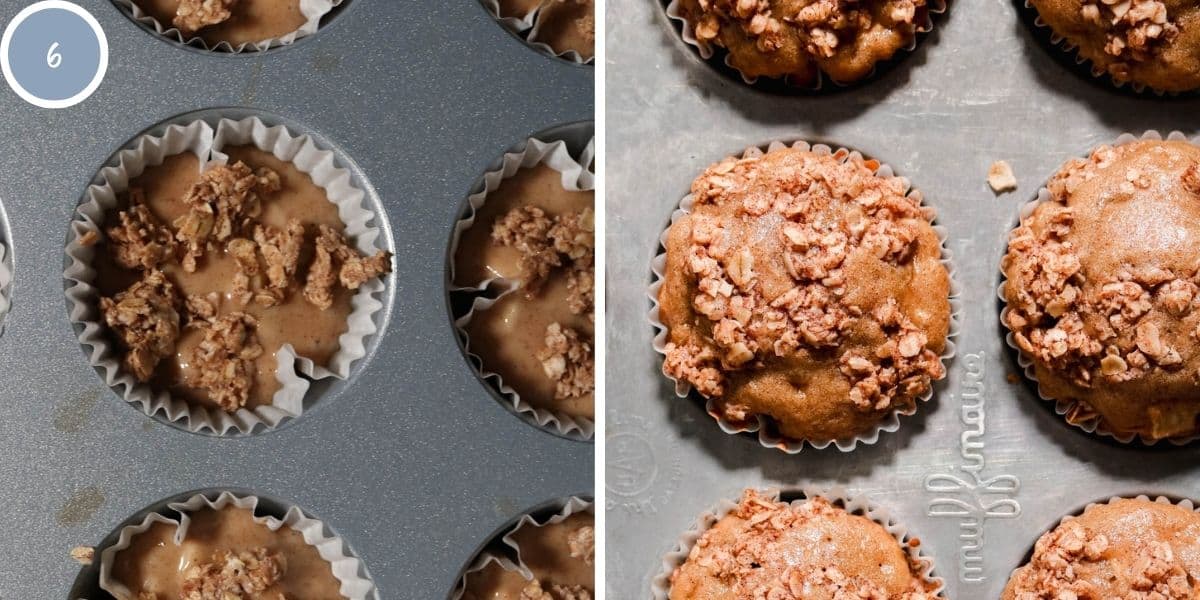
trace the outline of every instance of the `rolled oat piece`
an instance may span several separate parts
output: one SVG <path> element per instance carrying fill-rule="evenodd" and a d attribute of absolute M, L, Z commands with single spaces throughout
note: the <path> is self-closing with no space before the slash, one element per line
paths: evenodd
<path fill-rule="evenodd" d="M 730 65 L 748 77 L 788 78 L 797 85 L 810 85 L 816 82 L 821 71 L 837 82 L 848 83 L 863 79 L 871 73 L 877 63 L 888 59 L 912 44 L 920 26 L 928 19 L 929 5 L 925 0 L 678 0 L 683 15 L 693 27 L 697 41 L 703 45 L 715 45 L 728 50 Z"/>
<path fill-rule="evenodd" d="M 1000 600 L 1056 600 L 1064 598 L 1083 600 L 1119 598 L 1154 598 L 1166 600 L 1186 600 L 1197 597 L 1200 591 L 1195 582 L 1200 579 L 1200 516 L 1191 510 L 1177 505 L 1140 499 L 1115 499 L 1107 504 L 1091 505 L 1080 516 L 1067 518 L 1055 529 L 1045 534 L 1037 541 L 1031 561 L 1013 572 Z"/>
<path fill-rule="evenodd" d="M 1070 159 L 1047 183 L 1048 196 L 1012 232 L 1002 269 L 1007 279 L 1002 290 L 1007 306 L 1001 316 L 1019 350 L 1032 361 L 1042 396 L 1071 404 L 1065 418 L 1073 424 L 1098 426 L 1118 436 L 1140 435 L 1149 441 L 1195 435 L 1200 407 L 1200 312 L 1195 311 L 1200 274 L 1195 252 L 1200 236 L 1200 147 L 1181 141 L 1146 140 L 1115 146 L 1100 146 L 1086 159 Z"/>
<path fill-rule="evenodd" d="M 748 488 L 735 508 L 705 531 L 694 544 L 686 560 L 670 575 L 670 600 L 731 600 L 747 598 L 768 598 L 780 600 L 862 598 L 877 600 L 931 600 L 938 597 L 938 584 L 924 576 L 922 567 L 892 534 L 871 519 L 851 513 L 819 496 L 791 505 Z"/>
<path fill-rule="evenodd" d="M 1046 25 L 1076 48 L 1075 52 L 1119 83 L 1130 82 L 1147 86 L 1158 91 L 1173 92 L 1194 90 L 1200 87 L 1200 5 L 1190 0 L 1128 0 L 1120 2 L 1113 0 L 1031 0 L 1031 4 Z"/>
<path fill-rule="evenodd" d="M 708 168 L 693 184 L 691 211 L 675 221 L 668 232 L 663 285 L 659 292 L 659 317 L 667 332 L 663 372 L 712 400 L 709 408 L 728 422 L 748 424 L 766 416 L 782 438 L 818 444 L 856 438 L 874 431 L 882 420 L 896 411 L 909 415 L 934 381 L 945 375 L 941 359 L 951 323 L 950 277 L 942 261 L 941 243 L 916 195 L 910 195 L 902 178 L 876 176 L 878 164 L 842 150 L 833 155 L 785 147 L 762 155 L 727 159 Z"/>

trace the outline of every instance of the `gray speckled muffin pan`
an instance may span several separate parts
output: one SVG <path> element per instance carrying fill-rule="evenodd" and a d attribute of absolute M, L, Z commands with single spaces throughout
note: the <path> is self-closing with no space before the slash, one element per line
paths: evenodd
<path fill-rule="evenodd" d="M 1140 98 L 1100 86 L 1065 69 L 1025 27 L 1016 3 L 1005 0 L 955 1 L 914 53 L 868 84 L 818 97 L 784 97 L 757 92 L 709 68 L 679 37 L 658 1 L 609 0 L 607 54 L 608 177 L 607 346 L 607 587 L 610 598 L 645 599 L 663 558 L 700 513 L 722 498 L 736 499 L 742 487 L 842 486 L 887 507 L 921 542 L 947 584 L 946 597 L 957 600 L 997 600 L 1011 571 L 1024 562 L 1037 537 L 1066 514 L 1119 494 L 1200 498 L 1200 447 L 1160 444 L 1152 448 L 1122 445 L 1069 426 L 1027 383 L 1004 339 L 996 296 L 1000 261 L 1019 208 L 1068 157 L 1080 155 L 1127 132 L 1180 130 L 1191 138 L 1197 134 L 1200 100 Z M 796 138 L 853 148 L 889 164 L 921 190 L 948 233 L 964 309 L 956 355 L 931 400 L 875 444 L 849 452 L 806 449 L 795 456 L 761 447 L 755 437 L 724 434 L 696 399 L 677 399 L 653 348 L 647 292 L 659 236 L 692 181 L 706 166 L 749 146 Z M 985 184 L 988 167 L 997 158 L 1010 161 L 1021 184 L 1018 192 L 995 196 Z"/>
<path fill-rule="evenodd" d="M 0 523 L 6 539 L 0 552 L 0 599 L 62 598 L 98 600 L 95 568 L 81 568 L 67 556 L 75 545 L 97 545 L 135 513 L 191 490 L 229 487 L 299 505 L 343 536 L 364 562 L 383 598 L 444 598 L 456 583 L 461 569 L 497 527 L 531 506 L 593 489 L 593 444 L 571 441 L 539 430 L 509 413 L 476 378 L 453 335 L 443 272 L 451 229 L 473 184 L 507 148 L 548 127 L 593 118 L 593 70 L 544 56 L 511 37 L 476 0 L 439 3 L 349 0 L 317 34 L 284 48 L 236 56 L 182 47 L 139 26 L 108 0 L 75 0 L 97 18 L 107 34 L 111 58 L 106 80 L 93 97 L 73 108 L 54 111 L 29 106 L 7 90 L 0 94 L 0 194 L 14 269 L 13 304 L 0 339 L 0 363 L 6 384 L 0 394 Z M 222 107 L 250 108 L 339 149 L 382 207 L 396 258 L 376 345 L 348 381 L 331 385 L 311 411 L 278 431 L 231 440 L 187 433 L 147 417 L 109 388 L 88 364 L 69 322 L 62 280 L 68 225 L 85 188 L 113 153 L 146 129 L 193 111 Z M 591 136 L 588 122 L 562 132 L 577 153 Z M 24 2 L 0 5 L 0 23 L 8 23 Z M 203 111 L 201 117 L 238 110 Z"/>

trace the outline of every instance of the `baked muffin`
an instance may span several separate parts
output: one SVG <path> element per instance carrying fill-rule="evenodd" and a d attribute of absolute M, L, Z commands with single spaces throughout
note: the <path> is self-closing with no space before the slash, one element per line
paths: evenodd
<path fill-rule="evenodd" d="M 325 366 L 340 347 L 339 337 L 348 329 L 353 297 L 360 285 L 391 271 L 391 255 L 383 250 L 366 257 L 346 241 L 337 207 L 311 178 L 291 164 L 252 146 L 224 148 L 230 159 L 227 165 L 210 165 L 202 174 L 199 158 L 190 152 L 170 156 L 131 180 L 117 207 L 105 214 L 103 236 L 93 231 L 79 242 L 97 246 L 94 261 L 99 312 L 125 371 L 157 392 L 166 392 L 193 405 L 232 413 L 271 404 L 281 385 L 276 376 L 276 351 L 289 343 L 298 355 Z"/>
<path fill-rule="evenodd" d="M 518 570 L 507 568 L 499 561 L 490 562 L 481 570 L 467 574 L 462 600 L 590 600 L 594 593 L 594 516 L 589 513 L 574 513 L 562 521 L 538 526 L 525 524 L 507 536 L 519 549 L 519 558 L 532 574 L 534 578 L 528 579 Z"/>
<path fill-rule="evenodd" d="M 111 577 L 126 590 L 106 589 L 120 600 L 171 600 L 183 598 L 285 598 L 297 600 L 326 600 L 344 597 L 340 592 L 341 582 L 335 577 L 330 563 L 294 529 L 284 526 L 274 531 L 256 520 L 251 510 L 230 505 L 220 509 L 205 508 L 188 514 L 190 521 L 182 540 L 176 541 L 179 524 L 156 521 L 148 530 L 133 537 L 128 548 L 119 551 L 113 559 Z"/>
<path fill-rule="evenodd" d="M 1058 600 L 1064 598 L 1083 600 L 1103 600 L 1113 598 L 1157 598 L 1165 600 L 1191 600 L 1200 592 L 1200 518 L 1192 511 L 1175 505 L 1140 499 L 1119 499 L 1107 504 L 1089 506 L 1081 516 L 1066 519 L 1055 529 L 1043 535 L 1037 542 L 1030 562 L 1013 572 L 1000 600 Z"/>
<path fill-rule="evenodd" d="M 844 151 L 830 155 L 791 147 L 743 158 L 728 158 L 712 166 L 693 182 L 691 211 L 674 222 L 668 231 L 663 283 L 658 295 L 660 320 L 667 330 L 663 372 L 709 398 L 714 415 L 734 423 L 749 424 L 759 416 L 768 416 L 784 438 L 817 443 L 853 438 L 872 431 L 882 419 L 896 411 L 910 415 L 916 402 L 945 371 L 939 357 L 945 348 L 951 317 L 949 274 L 942 262 L 940 241 L 916 195 L 906 195 L 907 183 L 902 178 L 875 176 L 878 163 Z"/>
<path fill-rule="evenodd" d="M 925 579 L 922 567 L 899 541 L 879 524 L 863 516 L 854 515 L 824 499 L 814 498 L 795 504 L 782 502 L 747 489 L 734 509 L 706 530 L 693 546 L 686 560 L 670 575 L 670 600 L 731 600 L 747 598 L 768 598 L 786 600 L 837 598 L 869 598 L 883 600 L 931 600 L 938 597 L 938 583 Z"/>
<path fill-rule="evenodd" d="M 300 29 L 308 20 L 299 7 L 302 0 L 132 0 L 135 4 L 164 27 L 178 29 L 185 40 L 198 37 L 211 46 L 221 42 L 226 42 L 235 47 L 243 44 L 260 42 L 281 37 Z"/>
<path fill-rule="evenodd" d="M 455 257 L 455 284 L 469 288 L 499 278 L 517 287 L 487 307 L 477 307 L 463 328 L 469 340 L 469 352 L 479 357 L 485 371 L 496 373 L 529 405 L 555 413 L 594 419 L 594 235 L 593 192 L 564 189 L 560 172 L 541 164 L 520 170 L 499 185 L 475 213 L 473 226 L 461 233 Z"/>
<path fill-rule="evenodd" d="M 1077 49 L 1078 55 L 1090 61 L 1096 69 L 1106 72 L 1117 82 L 1130 82 L 1161 91 L 1185 91 L 1200 88 L 1200 5 L 1193 0 L 1132 0 L 1125 2 L 1098 0 L 1031 0 L 1031 4 L 1046 25 Z"/>
<path fill-rule="evenodd" d="M 692 26 L 696 40 L 702 46 L 720 46 L 728 51 L 730 65 L 748 77 L 787 77 L 793 84 L 805 86 L 816 83 L 821 71 L 839 83 L 850 83 L 866 78 L 880 61 L 886 60 L 915 43 L 915 37 L 929 17 L 928 0 L 678 0 L 682 15 Z"/>
<path fill-rule="evenodd" d="M 1196 311 L 1199 277 L 1195 249 L 1200 240 L 1200 148 L 1184 141 L 1145 141 L 1096 148 L 1088 159 L 1070 159 L 1048 182 L 1049 198 L 1037 206 L 1012 233 L 1002 268 L 1007 279 L 1002 288 L 1007 307 L 1001 316 L 1017 347 L 1032 361 L 1042 395 L 1072 404 L 1066 419 L 1074 424 L 1098 424 L 1119 436 L 1137 434 L 1148 440 L 1195 435 L 1200 408 L 1200 311 Z"/>

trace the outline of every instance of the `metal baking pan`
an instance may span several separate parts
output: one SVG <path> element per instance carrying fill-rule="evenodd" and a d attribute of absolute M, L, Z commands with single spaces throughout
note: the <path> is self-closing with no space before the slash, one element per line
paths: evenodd
<path fill-rule="evenodd" d="M 242 489 L 299 505 L 337 529 L 365 562 L 383 598 L 443 598 L 455 584 L 460 568 L 496 528 L 527 508 L 570 494 L 589 494 L 593 486 L 593 447 L 542 432 L 510 414 L 475 377 L 454 336 L 446 305 L 445 256 L 452 226 L 473 183 L 505 149 L 550 126 L 593 118 L 593 70 L 542 55 L 514 39 L 474 0 L 440 3 L 351 0 L 316 34 L 290 47 L 234 56 L 187 49 L 147 31 L 107 0 L 75 0 L 102 23 L 111 49 L 107 78 L 94 96 L 76 107 L 55 111 L 35 108 L 8 91 L 0 92 L 0 192 L 14 264 L 13 305 L 0 338 L 0 364 L 7 382 L 0 394 L 0 524 L 7 538 L 0 556 L 0 599 L 61 598 L 103 600 L 94 591 L 95 569 L 82 569 L 66 556 L 74 545 L 95 545 L 140 509 L 190 490 L 215 487 Z M 379 196 L 395 243 L 394 303 L 374 354 L 351 382 L 281 431 L 232 440 L 188 434 L 149 418 L 117 397 L 90 367 L 68 321 L 61 270 L 68 224 L 84 189 L 112 153 L 141 131 L 181 114 L 214 107 L 246 107 L 264 111 L 318 134 L 341 149 Z M 7 23 L 26 2 L 0 5 L 0 23 Z"/>
<path fill-rule="evenodd" d="M 608 0 L 608 148 L 627 150 L 610 154 L 607 164 L 607 331 L 607 588 L 612 598 L 647 598 L 663 557 L 701 512 L 746 487 L 842 486 L 886 506 L 908 527 L 935 561 L 935 573 L 947 579 L 947 598 L 978 600 L 998 598 L 1012 570 L 1022 563 L 1039 534 L 1090 502 L 1143 493 L 1196 498 L 1200 491 L 1200 448 L 1165 445 L 1148 448 L 1116 444 L 1066 424 L 1025 380 L 1003 337 L 996 297 L 1000 260 L 1019 208 L 1064 161 L 1127 132 L 1180 130 L 1194 137 L 1200 100 L 1139 98 L 1101 86 L 1065 68 L 1027 27 L 1015 3 L 999 0 L 954 3 L 914 53 L 868 84 L 821 97 L 786 97 L 758 92 L 715 71 L 680 40 L 659 3 L 643 0 Z M 876 444 L 846 453 L 808 448 L 795 456 L 762 447 L 754 437 L 724 434 L 695 399 L 677 399 L 651 343 L 647 289 L 660 234 L 695 176 L 718 159 L 770 141 L 799 139 L 854 148 L 890 164 L 921 190 L 947 229 L 964 308 L 957 353 L 932 400 Z M 996 197 L 986 186 L 987 167 L 997 158 L 1010 161 L 1019 179 L 1019 191 Z"/>

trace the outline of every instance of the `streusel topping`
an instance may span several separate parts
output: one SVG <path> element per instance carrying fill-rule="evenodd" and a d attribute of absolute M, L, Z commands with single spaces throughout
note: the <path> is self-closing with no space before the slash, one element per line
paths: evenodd
<path fill-rule="evenodd" d="M 1078 420 L 1101 418 L 1118 430 L 1158 438 L 1193 433 L 1200 408 L 1200 358 L 1195 350 L 1200 332 L 1200 312 L 1195 311 L 1200 273 L 1191 251 L 1200 235 L 1192 219 L 1200 216 L 1195 207 L 1200 193 L 1190 182 L 1200 167 L 1200 149 L 1182 142 L 1138 142 L 1115 147 L 1101 146 L 1086 159 L 1072 159 L 1046 184 L 1051 196 L 1012 232 L 1004 265 L 1007 308 L 1003 318 L 1019 348 L 1035 361 L 1043 390 L 1053 398 L 1081 400 L 1081 407 L 1068 417 Z"/>
<path fill-rule="evenodd" d="M 736 508 L 700 536 L 685 562 L 672 573 L 670 596 L 673 600 L 696 598 L 768 598 L 774 600 L 802 600 L 813 598 L 880 600 L 933 600 L 936 586 L 922 577 L 919 567 L 897 540 L 880 525 L 864 517 L 851 514 L 819 497 L 797 504 L 784 503 L 751 490 L 745 491 Z"/>
<path fill-rule="evenodd" d="M 774 77 L 789 76 L 803 83 L 812 82 L 818 69 L 828 73 L 837 81 L 853 81 L 866 76 L 877 61 L 888 58 L 911 41 L 928 10 L 926 0 L 683 0 L 682 5 L 700 43 L 718 45 L 729 49 L 732 64 L 745 75 Z"/>
<path fill-rule="evenodd" d="M 181 322 L 178 310 L 179 298 L 175 287 L 160 270 L 146 271 L 142 279 L 112 298 L 104 297 L 100 298 L 100 312 L 106 324 L 116 334 L 125 352 L 122 362 L 124 369 L 142 382 L 149 381 L 160 361 L 174 352 L 176 342 L 180 334 Z"/>
<path fill-rule="evenodd" d="M 1066 598 L 1081 600 L 1104 600 L 1115 598 L 1134 600 L 1192 600 L 1198 591 L 1193 582 L 1200 573 L 1200 565 L 1197 561 L 1196 535 L 1200 530 L 1200 519 L 1193 512 L 1177 506 L 1141 500 L 1122 499 L 1108 504 L 1089 507 L 1081 517 L 1068 519 L 1037 541 L 1031 561 L 1016 571 L 1006 587 L 1002 600 L 1059 600 Z"/>
<path fill-rule="evenodd" d="M 794 439 L 831 440 L 863 432 L 892 410 L 909 408 L 944 372 L 939 358 L 949 326 L 949 277 L 941 261 L 940 243 L 918 199 L 909 195 L 903 179 L 875 176 L 876 163 L 845 153 L 829 156 L 789 148 L 740 159 L 730 158 L 709 168 L 692 184 L 692 211 L 672 225 L 669 233 L 664 284 L 660 294 L 660 318 L 669 330 L 664 373 L 687 382 L 703 395 L 717 400 L 723 417 L 742 422 L 761 414 L 774 418 L 784 435 Z"/>
<path fill-rule="evenodd" d="M 194 565 L 188 568 L 184 575 L 181 600 L 269 600 L 264 592 L 281 579 L 286 568 L 286 563 L 281 555 L 260 547 L 250 551 L 233 552 L 226 550 L 216 551 L 210 561 Z"/>
<path fill-rule="evenodd" d="M 237 5 L 239 0 L 180 0 L 172 24 L 186 36 L 193 35 L 202 28 L 221 23 L 229 19 L 232 15 L 232 9 Z"/>

